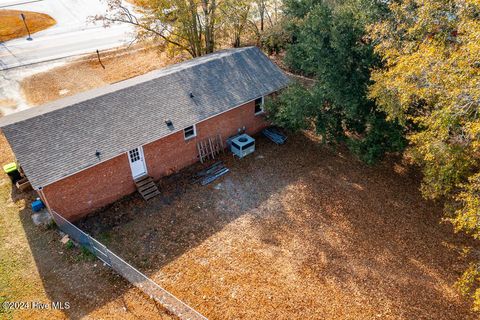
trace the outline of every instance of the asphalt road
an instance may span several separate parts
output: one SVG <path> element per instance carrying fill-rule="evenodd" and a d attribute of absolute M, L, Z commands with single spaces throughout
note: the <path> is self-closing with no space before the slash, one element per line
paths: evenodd
<path fill-rule="evenodd" d="M 131 42 L 134 38 L 134 30 L 131 25 L 119 24 L 104 28 L 100 21 L 95 24 L 89 21 L 90 17 L 105 13 L 107 7 L 105 3 L 99 0 L 35 0 L 31 1 L 23 0 L 0 0 L 0 9 L 22 10 L 39 12 L 49 14 L 58 22 L 55 26 L 32 35 L 33 40 L 28 42 L 25 38 L 8 41 L 0 44 L 0 71 L 19 67 L 87 53 L 93 53 L 97 50 L 103 50 L 125 45 Z"/>

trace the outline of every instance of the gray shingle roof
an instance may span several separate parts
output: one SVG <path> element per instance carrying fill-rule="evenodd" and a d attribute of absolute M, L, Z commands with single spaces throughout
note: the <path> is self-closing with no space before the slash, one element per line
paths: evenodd
<path fill-rule="evenodd" d="M 37 189 L 100 162 L 95 154 L 96 150 L 100 151 L 102 160 L 109 159 L 143 144 L 151 142 L 215 115 L 282 88 L 288 84 L 288 77 L 256 47 L 248 47 L 221 51 L 151 72 L 141 76 L 58 100 L 48 104 L 16 113 L 0 119 L 0 125 L 18 160 L 33 186 Z M 166 126 L 165 120 L 172 120 L 174 127 L 173 131 Z"/>

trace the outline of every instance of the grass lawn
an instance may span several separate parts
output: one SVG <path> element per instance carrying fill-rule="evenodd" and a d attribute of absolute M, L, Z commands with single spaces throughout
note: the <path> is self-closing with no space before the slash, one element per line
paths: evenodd
<path fill-rule="evenodd" d="M 70 302 L 70 310 L 12 310 L 0 309 L 0 319 L 46 319 L 50 320 L 70 318 L 77 319 L 85 317 L 93 319 L 172 319 L 164 310 L 132 285 L 96 260 L 85 259 L 80 250 L 76 248 L 71 249 L 60 243 L 61 236 L 55 228 L 48 229 L 33 225 L 29 204 L 36 196 L 34 192 L 19 193 L 13 188 L 9 179 L 0 169 L 0 301 L 20 301 L 49 303 L 55 301 Z M 22 84 L 28 100 L 38 105 L 57 98 L 122 80 L 163 66 L 166 61 L 159 58 L 157 49 L 139 49 L 135 47 L 101 55 L 106 69 L 101 68 L 95 56 L 78 59 L 67 65 L 27 78 Z M 0 166 L 14 160 L 12 152 L 2 133 L 0 131 Z M 11 107 L 12 100 L 0 100 L 0 106 Z M 0 14 L 0 28 L 5 20 Z"/>
<path fill-rule="evenodd" d="M 33 224 L 29 204 L 36 196 L 34 192 L 18 193 L 12 186 L 10 180 L 4 173 L 0 171 L 0 302 L 39 302 L 48 304 L 52 302 L 70 302 L 70 310 L 11 310 L 0 307 L 0 319 L 43 319 L 47 320 L 66 319 L 78 319 L 85 317 L 92 319 L 171 319 L 164 310 L 121 277 L 97 260 L 84 255 L 78 248 L 70 248 L 60 242 L 61 236 L 56 228 L 39 227 Z M 13 156 L 2 134 L 0 134 L 0 164 L 2 165 L 13 160 Z"/>
<path fill-rule="evenodd" d="M 23 21 L 20 16 L 22 12 L 26 18 L 26 22 L 31 34 L 48 28 L 55 25 L 56 21 L 53 18 L 46 14 L 28 11 L 8 10 L 0 10 L 0 42 L 22 37 L 27 36 L 28 34 Z"/>
<path fill-rule="evenodd" d="M 96 54 L 75 60 L 67 64 L 45 72 L 35 74 L 22 80 L 21 85 L 22 91 L 28 103 L 33 106 L 42 104 L 56 99 L 110 84 L 116 82 L 140 75 L 179 61 L 175 59 L 167 59 L 164 53 L 159 54 L 158 48 L 154 47 L 145 48 L 140 46 L 128 48 L 111 52 L 101 53 L 101 60 L 105 68 L 104 70 L 98 60 Z"/>
<path fill-rule="evenodd" d="M 11 301 L 36 301 L 45 302 L 50 301 L 44 287 L 31 249 L 21 219 L 19 212 L 23 210 L 27 204 L 26 200 L 13 201 L 10 196 L 11 185 L 8 180 L 2 176 L 0 183 L 0 280 L 0 302 Z M 42 312 L 21 310 L 16 311 L 0 307 L 0 319 L 27 319 L 42 318 Z M 62 319 L 62 313 L 58 311 L 49 312 L 48 318 L 53 319 Z"/>

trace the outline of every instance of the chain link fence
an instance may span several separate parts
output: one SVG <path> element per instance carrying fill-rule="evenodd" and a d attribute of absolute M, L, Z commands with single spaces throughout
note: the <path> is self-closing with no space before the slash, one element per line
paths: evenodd
<path fill-rule="evenodd" d="M 122 259 L 117 255 L 111 251 L 104 245 L 74 225 L 54 211 L 50 211 L 52 217 L 61 231 L 67 234 L 76 242 L 80 245 L 86 248 L 102 261 L 150 297 L 159 303 L 169 311 L 181 319 L 202 320 L 208 319 L 161 287 L 152 280 Z"/>

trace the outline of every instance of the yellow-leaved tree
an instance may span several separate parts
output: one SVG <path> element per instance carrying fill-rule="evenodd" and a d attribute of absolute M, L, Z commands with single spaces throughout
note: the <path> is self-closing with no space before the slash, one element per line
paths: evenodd
<path fill-rule="evenodd" d="M 422 192 L 426 198 L 445 199 L 446 218 L 452 222 L 457 231 L 463 231 L 478 239 L 480 235 L 480 0 L 407 0 L 390 2 L 387 18 L 371 27 L 371 35 L 376 44 L 375 49 L 384 60 L 384 68 L 376 70 L 372 73 L 373 84 L 370 88 L 370 95 L 391 119 L 398 119 L 408 128 L 409 152 L 415 162 L 422 166 L 424 174 Z M 462 292 L 474 297 L 474 308 L 480 312 L 480 264 L 471 265 L 459 282 Z"/>

